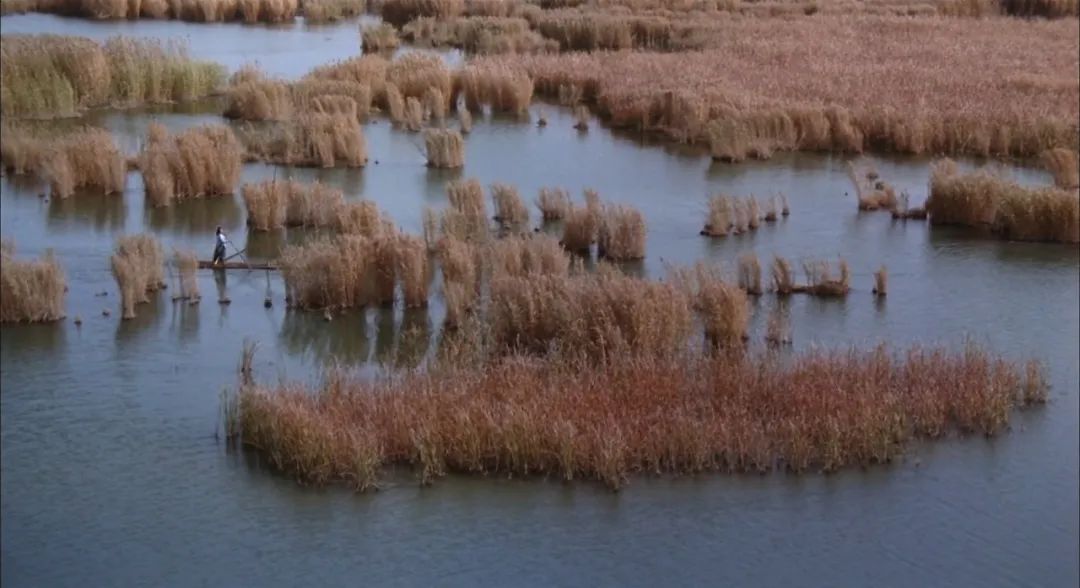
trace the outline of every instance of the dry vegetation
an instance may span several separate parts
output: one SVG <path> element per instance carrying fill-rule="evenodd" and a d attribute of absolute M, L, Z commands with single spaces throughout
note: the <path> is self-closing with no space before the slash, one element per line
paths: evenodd
<path fill-rule="evenodd" d="M 691 474 L 701 472 L 833 471 L 845 467 L 886 463 L 901 457 L 906 444 L 915 439 L 939 438 L 953 432 L 991 435 L 1006 429 L 1013 409 L 1045 401 L 1045 383 L 1036 363 L 1024 369 L 971 344 L 959 351 L 931 348 L 811 351 L 786 360 L 772 354 L 612 354 L 600 363 L 585 358 L 511 356 L 478 366 L 445 363 L 426 370 L 369 379 L 331 371 L 315 391 L 301 384 L 256 385 L 248 372 L 237 396 L 238 408 L 227 428 L 242 436 L 242 442 L 262 452 L 279 471 L 306 484 L 345 483 L 358 490 L 377 488 L 385 466 L 404 465 L 414 467 L 423 484 L 449 473 L 486 474 L 596 480 L 617 489 L 633 474 Z"/>
<path fill-rule="evenodd" d="M 398 47 L 400 42 L 395 28 L 387 23 L 380 23 L 380 24 L 365 28 L 361 31 L 362 45 L 362 49 L 365 53 L 374 52 L 392 51 Z"/>
<path fill-rule="evenodd" d="M 293 166 L 330 168 L 335 166 L 362 167 L 368 163 L 367 143 L 362 128 L 357 119 L 354 100 L 342 96 L 341 102 L 350 108 L 302 113 L 292 119 L 261 128 L 246 128 L 241 134 L 248 156 L 262 161 Z"/>
<path fill-rule="evenodd" d="M 1053 175 L 1055 184 L 1058 188 L 1067 189 L 1075 189 L 1080 188 L 1080 155 L 1075 150 L 1071 151 L 1067 149 L 1058 148 L 1045 151 L 1041 156 L 1043 165 Z"/>
<path fill-rule="evenodd" d="M 886 17 L 817 17 L 810 19 L 717 19 L 705 50 L 679 53 L 574 53 L 551 56 L 504 56 L 480 59 L 472 67 L 525 67 L 539 92 L 554 98 L 571 86 L 605 119 L 615 126 L 662 132 L 676 140 L 710 141 L 715 152 L 763 156 L 778 150 L 885 151 L 918 154 L 946 153 L 1000 156 L 1034 156 L 1048 148 L 1077 146 L 1080 94 L 1077 76 L 1080 31 L 1076 19 L 1056 21 L 913 19 Z"/>
<path fill-rule="evenodd" d="M 936 164 L 931 175 L 930 192 L 926 207 L 933 225 L 957 225 L 984 228 L 1001 238 L 1011 240 L 1080 243 L 1080 198 L 1077 191 L 1050 187 L 1032 188 L 1021 186 L 1006 178 L 985 170 L 962 174 L 953 161 L 944 160 Z"/>
<path fill-rule="evenodd" d="M 308 184 L 290 180 L 274 180 L 243 185 L 242 193 L 247 211 L 247 225 L 256 231 L 268 231 L 289 227 L 304 227 L 330 230 L 348 234 L 358 234 L 371 238 L 387 230 L 392 224 L 373 201 L 346 202 L 341 190 L 319 182 Z"/>
<path fill-rule="evenodd" d="M 369 82 L 309 77 L 295 82 L 267 78 L 260 70 L 246 66 L 234 75 L 226 92 L 227 105 L 224 114 L 228 118 L 253 121 L 265 121 L 269 120 L 286 121 L 304 113 L 339 114 L 352 114 L 361 121 L 368 116 L 372 102 L 371 86 Z"/>
<path fill-rule="evenodd" d="M 489 63 L 482 65 L 470 65 L 454 74 L 454 92 L 451 96 L 451 101 L 456 101 L 459 94 L 463 97 L 466 107 L 473 112 L 479 112 L 486 105 L 496 112 L 503 112 L 518 114 L 525 112 L 531 102 L 533 91 L 533 82 L 523 68 Z"/>
<path fill-rule="evenodd" d="M 230 129 L 222 125 L 208 125 L 192 128 L 175 135 L 171 134 L 161 124 L 151 123 L 147 142 L 138 158 L 138 166 L 142 174 L 148 200 L 154 206 L 167 206 L 178 200 L 232 194 L 241 172 L 243 148 Z"/>
<path fill-rule="evenodd" d="M 333 22 L 361 15 L 367 6 L 367 0 L 303 0 L 300 5 L 305 20 L 307 24 Z"/>
<path fill-rule="evenodd" d="M 298 14 L 299 5 L 297 0 L 59 0 L 37 0 L 32 3 L 33 10 L 98 20 L 135 19 L 168 19 L 195 22 L 211 22 L 278 23 L 290 21 Z M 333 20 L 347 14 L 358 14 L 363 7 L 363 0 L 309 0 L 305 5 L 305 11 L 310 13 L 309 20 Z"/>
<path fill-rule="evenodd" d="M 0 323 L 37 322 L 50 322 L 65 318 L 64 305 L 67 288 L 64 272 L 51 250 L 47 250 L 40 260 L 23 260 L 15 258 L 15 247 L 13 242 L 5 241 L 0 246 Z"/>
<path fill-rule="evenodd" d="M 0 156 L 4 169 L 16 174 L 31 174 L 41 177 L 50 183 L 52 196 L 65 199 L 78 191 L 110 194 L 123 192 L 126 176 L 125 157 L 116 146 L 111 134 L 101 129 L 86 127 L 59 134 L 41 132 L 33 128 L 5 123 L 0 134 Z"/>
<path fill-rule="evenodd" d="M 198 260 L 197 255 L 192 251 L 174 251 L 174 263 L 179 274 L 179 293 L 173 300 L 187 300 L 194 304 L 201 298 L 196 274 L 198 267 Z"/>
<path fill-rule="evenodd" d="M 151 234 L 140 234 L 120 238 L 117 243 L 116 251 L 111 258 L 111 267 L 121 295 L 122 315 L 124 319 L 136 318 L 135 309 L 138 304 L 149 302 L 149 294 L 156 292 L 165 287 L 164 274 L 165 257 L 161 245 Z"/>
<path fill-rule="evenodd" d="M 465 153 L 463 137 L 459 132 L 447 129 L 427 129 L 424 133 L 427 166 L 435 168 L 459 168 L 464 166 L 464 159 Z"/>
<path fill-rule="evenodd" d="M 777 206 L 775 198 L 769 200 L 769 209 L 763 214 L 757 200 L 753 195 L 742 198 L 718 194 L 709 198 L 706 221 L 700 235 L 715 237 L 724 237 L 730 234 L 735 235 L 756 231 L 763 221 L 768 222 L 774 222 L 776 218 L 775 210 Z M 786 217 L 786 199 L 783 210 Z"/>
<path fill-rule="evenodd" d="M 539 33 L 530 29 L 530 22 L 524 18 L 512 17 L 477 16 L 442 20 L 431 18 L 420 18 L 410 22 L 402 28 L 403 37 L 411 43 L 436 47 L 455 47 L 471 53 L 488 54 L 519 53 L 545 53 L 556 52 L 560 49 L 557 41 L 545 38 Z"/>
<path fill-rule="evenodd" d="M 539 195 L 536 201 L 536 205 L 541 212 L 544 221 L 562 220 L 570 209 L 571 204 L 568 192 L 564 189 L 552 187 L 544 187 L 540 189 Z"/>
<path fill-rule="evenodd" d="M 224 80 L 224 68 L 219 65 L 190 59 L 183 45 L 173 44 L 166 45 L 156 41 L 116 37 L 100 43 L 81 37 L 46 35 L 4 35 L 0 47 L 0 107 L 4 117 L 47 118 L 73 116 L 88 108 L 108 106 L 124 107 L 150 103 L 176 102 L 203 97 L 215 91 Z"/>

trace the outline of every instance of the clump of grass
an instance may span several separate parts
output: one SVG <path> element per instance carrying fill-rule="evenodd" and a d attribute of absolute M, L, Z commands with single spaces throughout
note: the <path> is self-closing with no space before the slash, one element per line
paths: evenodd
<path fill-rule="evenodd" d="M 393 237 L 397 231 L 392 221 L 380 210 L 374 201 L 366 201 L 344 203 L 336 207 L 334 212 L 336 219 L 334 226 L 340 233 L 361 235 L 372 239 L 382 237 Z M 334 188 L 332 193 L 337 192 Z"/>
<path fill-rule="evenodd" d="M 421 101 L 431 88 L 439 90 L 444 97 L 450 98 L 452 90 L 452 79 L 450 71 L 440 56 L 431 54 L 414 52 L 403 55 L 391 62 L 386 70 L 386 82 L 399 90 L 404 98 L 411 97 Z"/>
<path fill-rule="evenodd" d="M 128 107 L 143 104 L 191 100 L 213 93 L 225 79 L 225 70 L 219 65 L 190 59 L 182 44 L 162 44 L 157 41 L 115 37 L 101 43 L 80 37 L 49 35 L 4 35 L 0 58 L 0 110 L 4 117 L 22 117 L 43 118 L 75 116 L 85 109 L 106 106 Z"/>
<path fill-rule="evenodd" d="M 583 132 L 588 131 L 589 125 L 589 113 L 587 108 L 583 105 L 579 105 L 574 108 L 575 123 L 573 127 L 579 131 Z"/>
<path fill-rule="evenodd" d="M 749 304 L 744 290 L 726 282 L 723 278 L 719 266 L 710 266 L 699 263 L 691 268 L 676 268 L 672 270 L 672 280 L 686 295 L 703 324 L 706 340 L 715 346 L 729 348 L 739 347 L 747 337 L 749 321 Z"/>
<path fill-rule="evenodd" d="M 893 188 L 885 182 L 880 180 L 876 169 L 871 165 L 865 164 L 861 165 L 848 161 L 848 175 L 852 182 L 856 196 L 859 210 L 870 211 L 881 209 L 896 210 L 898 203 L 897 197 Z"/>
<path fill-rule="evenodd" d="M 495 211 L 494 219 L 505 226 L 519 230 L 525 228 L 528 223 L 529 217 L 528 209 L 516 188 L 510 185 L 501 183 L 495 183 L 490 186 L 491 195 Z"/>
<path fill-rule="evenodd" d="M 774 256 L 771 267 L 772 285 L 775 292 L 779 295 L 786 295 L 796 292 L 796 287 L 794 275 L 790 262 L 783 258 L 778 256 Z"/>
<path fill-rule="evenodd" d="M 196 274 L 198 267 L 198 259 L 196 255 L 193 251 L 174 251 L 174 262 L 177 268 L 180 278 L 180 288 L 179 299 L 185 300 L 196 301 L 200 298 L 200 294 Z"/>
<path fill-rule="evenodd" d="M 988 228 L 990 232 L 1004 239 L 1074 243 L 1080 242 L 1080 199 L 1077 192 L 1050 187 L 1036 188 L 1023 187 L 1003 177 L 984 171 L 961 174 L 953 161 L 945 160 L 935 164 L 931 175 L 930 194 L 925 207 L 933 225 L 957 225 Z"/>
<path fill-rule="evenodd" d="M 406 122 L 407 116 L 405 99 L 395 84 L 388 84 L 385 86 L 386 100 L 386 108 L 391 121 L 396 124 L 402 124 Z"/>
<path fill-rule="evenodd" d="M 13 242 L 5 241 L 0 246 L 0 323 L 37 322 L 51 322 L 65 318 L 64 305 L 67 288 L 65 276 L 62 268 L 51 249 L 46 251 L 40 260 L 21 260 L 15 258 L 15 247 Z"/>
<path fill-rule="evenodd" d="M 245 133 L 243 138 L 250 156 L 268 162 L 296 166 L 329 168 L 341 165 L 348 167 L 361 167 L 367 164 L 368 157 L 366 140 L 354 110 L 323 112 L 316 111 L 302 114 L 291 120 L 259 132 Z M 344 98 L 351 105 L 351 99 Z"/>
<path fill-rule="evenodd" d="M 444 321 L 447 328 L 455 329 L 463 325 L 470 311 L 474 306 L 478 297 L 480 273 L 477 261 L 478 253 L 474 245 L 451 236 L 440 240 L 437 252 L 443 278 L 443 292 L 446 308 Z"/>
<path fill-rule="evenodd" d="M 457 108 L 457 113 L 460 131 L 461 134 L 467 134 L 471 132 L 472 126 L 472 116 L 468 109 L 460 105 Z"/>
<path fill-rule="evenodd" d="M 206 125 L 189 129 L 177 135 L 172 135 L 161 125 L 152 122 L 149 131 L 148 140 L 138 158 L 138 166 L 143 178 L 147 197 L 153 206 L 168 206 L 176 200 L 232 194 L 241 171 L 243 148 L 230 129 L 222 125 Z"/>
<path fill-rule="evenodd" d="M 285 248 L 279 260 L 288 300 L 292 306 L 303 309 L 337 309 L 363 307 L 373 302 L 375 298 L 375 260 L 373 239 L 357 234 L 342 234 L 330 239 L 324 239 Z"/>
<path fill-rule="evenodd" d="M 357 16 L 363 13 L 367 5 L 367 0 L 303 0 L 302 7 L 305 22 L 310 24 L 336 22 L 340 20 Z"/>
<path fill-rule="evenodd" d="M 646 228 L 643 215 L 634 207 L 627 205 L 605 205 L 602 210 L 597 230 L 597 243 L 598 255 L 613 260 L 633 260 L 645 258 L 646 234 Z"/>
<path fill-rule="evenodd" d="M 243 184 L 241 191 L 247 212 L 247 225 L 256 231 L 268 231 L 285 226 L 287 208 L 292 198 L 291 194 L 302 189 L 300 183 L 289 181 L 271 181 L 254 184 Z"/>
<path fill-rule="evenodd" d="M 447 101 L 441 90 L 434 87 L 429 87 L 424 96 L 423 103 L 425 114 L 441 126 L 446 116 L 447 108 Z"/>
<path fill-rule="evenodd" d="M 562 245 L 569 251 L 580 254 L 588 254 L 591 246 L 596 237 L 598 226 L 598 217 L 587 207 L 579 206 L 571 204 L 566 213 L 563 223 Z"/>
<path fill-rule="evenodd" d="M 1080 185 L 1080 156 L 1077 151 L 1061 148 L 1057 148 L 1042 152 L 1041 159 L 1044 167 L 1053 175 L 1055 184 L 1058 188 L 1067 189 L 1077 189 Z"/>
<path fill-rule="evenodd" d="M 462 217 L 463 231 L 455 231 L 457 237 L 470 241 L 484 241 L 488 231 L 488 219 L 482 185 L 477 179 L 454 180 L 447 184 L 447 194 L 452 210 Z"/>
<path fill-rule="evenodd" d="M 428 294 L 429 274 L 427 248 L 423 240 L 414 236 L 400 235 L 395 243 L 397 267 L 397 273 L 400 278 L 403 302 L 407 308 L 424 307 L 428 302 Z"/>
<path fill-rule="evenodd" d="M 721 194 L 717 194 L 709 198 L 706 222 L 700 234 L 705 236 L 716 237 L 722 237 L 732 234 L 736 235 L 759 229 L 762 218 L 760 208 L 755 197 L 738 198 Z"/>
<path fill-rule="evenodd" d="M 5 124 L 0 142 L 0 155 L 4 168 L 18 174 L 28 173 L 36 175 L 49 182 L 52 196 L 65 199 L 83 190 L 106 194 L 119 193 L 124 189 L 126 174 L 125 158 L 116 145 L 111 134 L 103 129 L 85 127 L 54 135 L 19 125 Z"/>
<path fill-rule="evenodd" d="M 420 101 L 413 97 L 406 98 L 404 117 L 404 127 L 408 130 L 414 132 L 419 132 L 423 126 L 424 116 L 424 109 Z"/>
<path fill-rule="evenodd" d="M 568 275 L 571 260 L 556 238 L 545 233 L 525 236 L 515 236 L 494 241 L 487 250 L 488 262 L 491 268 L 492 280 L 507 277 L 518 277 L 544 275 L 564 276 Z"/>
<path fill-rule="evenodd" d="M 423 17 L 429 17 L 439 19 L 448 19 L 461 15 L 465 8 L 465 0 L 383 0 L 381 7 L 381 15 L 384 21 L 396 27 L 401 27 L 410 21 Z"/>
<path fill-rule="evenodd" d="M 520 114 L 526 111 L 531 101 L 534 87 L 532 80 L 523 69 L 503 66 L 485 66 L 471 65 L 456 73 L 454 80 L 455 95 L 462 94 L 466 105 L 470 111 L 479 112 L 487 104 L 493 111 Z"/>
<path fill-rule="evenodd" d="M 888 277 L 887 268 L 883 265 L 874 273 L 874 278 L 875 284 L 873 290 L 873 294 L 879 297 L 883 297 L 887 295 L 887 287 Z"/>
<path fill-rule="evenodd" d="M 439 20 L 427 17 L 421 17 L 410 22 L 402 28 L 403 37 L 412 44 L 437 47 L 456 47 L 470 53 L 491 54 L 518 53 L 544 53 L 558 51 L 558 43 L 547 39 L 535 31 L 530 30 L 529 21 L 523 18 L 502 16 L 472 16 L 448 20 Z"/>
<path fill-rule="evenodd" d="M 111 259 L 111 269 L 121 295 L 122 317 L 126 319 L 135 318 L 135 306 L 149 301 L 149 294 L 164 288 L 164 254 L 161 245 L 151 234 L 139 234 L 120 238 L 117 242 L 116 250 Z"/>
<path fill-rule="evenodd" d="M 398 47 L 400 43 L 396 29 L 391 25 L 387 23 L 381 23 L 377 25 L 366 27 L 361 31 L 362 43 L 362 48 L 365 53 L 370 52 L 375 52 L 392 51 Z"/>
<path fill-rule="evenodd" d="M 428 167 L 441 168 L 456 168 L 463 167 L 465 154 L 464 141 L 460 133 L 447 129 L 427 129 L 424 134 L 427 161 Z"/>
<path fill-rule="evenodd" d="M 568 192 L 564 189 L 551 187 L 541 187 L 536 203 L 536 206 L 541 212 L 544 221 L 562 220 L 570 209 L 571 204 Z"/>
<path fill-rule="evenodd" d="M 759 295 L 763 293 L 762 284 L 762 274 L 760 264 L 756 255 L 752 252 L 747 252 L 739 257 L 738 264 L 738 286 L 748 294 Z"/>
<path fill-rule="evenodd" d="M 825 260 L 815 260 L 803 262 L 803 268 L 807 278 L 806 291 L 813 295 L 824 297 L 839 297 L 846 296 L 850 289 L 849 282 L 849 269 L 845 260 L 840 259 L 837 265 L 837 270 L 834 274 L 831 264 Z"/>

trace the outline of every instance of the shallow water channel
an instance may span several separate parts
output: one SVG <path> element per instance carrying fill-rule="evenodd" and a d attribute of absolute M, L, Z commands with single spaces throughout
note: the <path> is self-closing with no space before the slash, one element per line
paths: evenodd
<path fill-rule="evenodd" d="M 118 235 L 150 230 L 170 249 L 190 247 L 209 258 L 216 224 L 255 256 L 272 257 L 283 244 L 306 236 L 248 234 L 240 196 L 198 201 L 158 210 L 145 207 L 140 175 L 130 174 L 124 196 L 45 199 L 32 180 L 0 179 L 0 234 L 16 241 L 20 257 L 54 248 L 68 276 L 67 319 L 56 324 L 0 327 L 0 421 L 2 425 L 2 580 L 6 586 L 103 585 L 666 585 L 1076 586 L 1077 581 L 1080 402 L 1080 254 L 1075 246 L 996 242 L 967 231 L 892 221 L 887 213 L 857 213 L 842 156 L 781 154 L 769 161 L 731 166 L 593 126 L 580 134 L 567 111 L 536 103 L 550 124 L 488 117 L 475 123 L 461 173 L 426 169 L 418 135 L 399 132 L 379 118 L 364 126 L 372 162 L 362 170 L 289 170 L 256 164 L 244 167 L 243 182 L 287 176 L 333 183 L 351 199 L 373 199 L 405 229 L 418 233 L 424 206 L 446 206 L 445 182 L 457 176 L 515 184 L 530 201 L 542 186 L 597 189 L 603 199 L 638 206 L 648 221 L 648 258 L 629 270 L 662 277 L 665 262 L 722 261 L 731 269 L 742 252 L 801 259 L 845 257 L 851 266 L 853 291 L 845 301 L 793 298 L 789 307 L 795 348 L 881 342 L 962 344 L 969 337 L 1015 358 L 1035 357 L 1046 362 L 1053 386 L 1049 405 L 1015 415 L 1011 430 L 992 440 L 969 438 L 912 446 L 904 463 L 832 475 L 704 476 L 675 479 L 636 477 L 619 494 L 590 483 L 450 477 L 421 489 L 409 475 L 392 476 L 381 492 L 356 495 L 342 489 L 308 489 L 268 472 L 250 455 L 227 451 L 216 435 L 221 389 L 234 385 L 241 344 L 247 338 L 258 341 L 257 376 L 314 379 L 320 366 L 335 359 L 368 370 L 416 363 L 437 344 L 443 307 L 437 295 L 427 312 L 372 310 L 335 317 L 286 311 L 279 276 L 230 271 L 224 284 L 200 272 L 201 305 L 172 304 L 167 293 L 125 322 L 107 260 Z M 106 24 L 29 15 L 2 19 L 4 33 L 191 35 L 192 52 L 236 67 L 255 56 L 282 75 L 297 76 L 316 64 L 359 52 L 355 22 L 315 29 L 140 22 Z M 714 240 L 699 236 L 709 193 L 788 195 L 792 216 L 747 235 Z M 113 130 L 124 149 L 134 153 L 153 119 L 177 129 L 218 120 L 212 103 L 192 108 L 93 113 L 81 121 Z M 874 158 L 882 177 L 922 202 L 929 173 L 928 160 Z M 889 298 L 874 301 L 872 273 L 882 263 L 889 268 Z M 759 344 L 773 296 L 757 301 L 751 336 Z M 1049 183 L 1043 172 L 1015 167 L 1008 172 L 1025 183 Z M 330 37 L 326 49 L 308 47 L 320 34 Z M 233 300 L 227 307 L 215 303 L 221 292 Z M 262 308 L 268 287 L 276 304 Z"/>

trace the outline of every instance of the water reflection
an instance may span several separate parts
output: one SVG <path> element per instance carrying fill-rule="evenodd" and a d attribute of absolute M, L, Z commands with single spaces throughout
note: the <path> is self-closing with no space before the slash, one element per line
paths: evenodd
<path fill-rule="evenodd" d="M 5 364 L 10 361 L 16 361 L 40 359 L 43 353 L 53 353 L 61 351 L 66 345 L 66 330 L 63 320 L 51 323 L 17 324 L 4 324 L 0 329 L 0 348 Z"/>
<path fill-rule="evenodd" d="M 147 225 L 157 232 L 168 232 L 179 235 L 195 235 L 206 236 L 207 243 L 212 247 L 212 238 L 216 227 L 220 225 L 226 233 L 238 231 L 243 225 L 245 217 L 233 195 L 180 201 L 170 206 L 146 208 L 144 215 Z"/>
<path fill-rule="evenodd" d="M 321 313 L 291 310 L 285 314 L 279 338 L 290 353 L 305 355 L 324 364 L 339 362 L 349 365 L 357 365 L 367 362 L 371 350 L 369 342 L 366 311 L 354 311 L 333 315 L 332 320 L 326 321 Z"/>
<path fill-rule="evenodd" d="M 162 302 L 168 298 L 165 291 L 159 291 L 149 295 L 149 302 L 136 305 L 135 310 L 135 317 L 130 319 L 118 319 L 115 337 L 118 349 L 123 349 L 130 353 L 137 353 L 138 343 L 149 338 L 161 323 L 161 316 L 164 311 L 163 306 L 169 302 Z M 122 315 L 122 308 L 116 308 L 114 317 Z M 117 297 L 117 301 L 121 300 Z"/>
<path fill-rule="evenodd" d="M 393 307 L 384 306 L 375 310 L 377 331 L 375 344 L 374 361 L 381 365 L 392 363 L 394 356 L 394 351 L 396 334 L 395 313 Z"/>
<path fill-rule="evenodd" d="M 176 300 L 172 302 L 170 330 L 177 333 L 178 337 L 181 342 L 197 342 L 199 333 L 200 303 L 184 300 Z"/>
<path fill-rule="evenodd" d="M 249 229 L 247 233 L 247 239 L 245 245 L 245 254 L 249 259 L 270 260 L 279 258 L 285 248 L 289 246 L 301 245 L 334 234 L 330 231 L 311 228 L 295 227 L 287 229 L 281 229 L 270 231 L 257 231 Z"/>
<path fill-rule="evenodd" d="M 75 193 L 69 198 L 50 198 L 47 210 L 47 226 L 51 228 L 73 228 L 80 225 L 88 227 L 100 232 L 117 232 L 123 230 L 126 220 L 127 208 L 123 196 L 118 194 L 107 195 L 93 192 Z"/>

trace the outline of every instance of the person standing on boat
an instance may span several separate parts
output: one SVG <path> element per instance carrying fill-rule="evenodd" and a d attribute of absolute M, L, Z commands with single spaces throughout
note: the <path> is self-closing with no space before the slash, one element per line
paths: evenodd
<path fill-rule="evenodd" d="M 218 226 L 216 230 L 216 243 L 213 254 L 212 264 L 217 266 L 220 261 L 223 264 L 225 260 L 226 246 L 227 239 L 220 226 Z"/>

